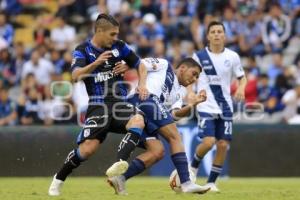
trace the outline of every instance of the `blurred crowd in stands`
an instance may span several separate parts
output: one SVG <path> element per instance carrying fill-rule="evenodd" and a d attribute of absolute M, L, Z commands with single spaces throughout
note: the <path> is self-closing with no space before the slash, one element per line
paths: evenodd
<path fill-rule="evenodd" d="M 227 47 L 238 52 L 242 59 L 248 81 L 246 89 L 246 100 L 241 111 L 255 116 L 254 110 L 260 105 L 264 107 L 264 118 L 258 122 L 275 123 L 281 122 L 288 123 L 300 123 L 300 0 L 159 0 L 14 0 L 2 0 L 0 5 L 0 125 L 22 125 L 41 124 L 45 125 L 75 123 L 82 121 L 87 103 L 83 83 L 71 83 L 70 65 L 72 61 L 72 51 L 76 45 L 85 40 L 93 34 L 93 22 L 99 13 L 105 12 L 115 16 L 121 25 L 119 38 L 130 44 L 140 57 L 162 57 L 167 59 L 175 66 L 178 61 L 185 56 L 189 56 L 196 50 L 202 48 L 206 45 L 206 29 L 209 22 L 213 20 L 222 20 L 225 26 L 227 37 Z M 245 124 L 250 121 L 242 118 L 237 120 Z M 130 73 L 125 76 L 130 80 Z M 234 82 L 231 91 L 235 90 Z"/>

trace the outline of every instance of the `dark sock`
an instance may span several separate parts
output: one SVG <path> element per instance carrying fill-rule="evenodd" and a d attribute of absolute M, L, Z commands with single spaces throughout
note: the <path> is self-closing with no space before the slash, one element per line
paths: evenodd
<path fill-rule="evenodd" d="M 71 175 L 72 170 L 78 167 L 81 163 L 82 162 L 86 160 L 80 156 L 79 149 L 73 149 L 68 155 L 63 166 L 62 167 L 56 175 L 56 179 L 58 179 L 64 181 L 66 181 L 65 180 L 70 173 Z"/>
<path fill-rule="evenodd" d="M 178 174 L 181 184 L 186 182 L 189 181 L 190 181 L 188 168 L 188 164 L 186 154 L 185 152 L 178 152 L 180 153 L 173 154 L 171 157 L 173 164 L 174 164 Z"/>
<path fill-rule="evenodd" d="M 215 183 L 215 182 L 222 170 L 222 166 L 217 165 L 213 165 L 211 171 L 207 182 L 210 183 Z"/>
<path fill-rule="evenodd" d="M 139 128 L 130 128 L 128 131 L 128 132 L 122 140 L 120 144 L 119 143 L 117 158 L 118 162 L 121 158 L 121 160 L 128 160 L 128 159 L 135 148 L 138 144 L 140 140 L 143 130 Z"/>
<path fill-rule="evenodd" d="M 137 158 L 135 158 L 131 163 L 127 171 L 123 174 L 125 178 L 125 180 L 126 180 L 132 177 L 141 173 L 145 170 L 145 165 L 143 161 Z"/>
<path fill-rule="evenodd" d="M 199 157 L 195 152 L 191 165 L 193 168 L 197 168 L 198 170 L 199 165 L 203 158 L 204 157 Z"/>

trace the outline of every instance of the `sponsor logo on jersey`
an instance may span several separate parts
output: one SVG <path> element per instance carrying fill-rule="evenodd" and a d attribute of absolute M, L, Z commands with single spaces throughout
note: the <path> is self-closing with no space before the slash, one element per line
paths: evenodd
<path fill-rule="evenodd" d="M 89 55 L 95 58 L 96 58 L 96 55 L 94 53 L 90 52 Z"/>
<path fill-rule="evenodd" d="M 206 65 L 204 64 L 209 64 L 209 61 L 207 60 L 203 60 L 203 64 Z"/>
<path fill-rule="evenodd" d="M 119 55 L 120 55 L 118 50 L 117 49 L 113 49 L 112 52 L 113 56 L 115 57 L 119 57 Z"/>
<path fill-rule="evenodd" d="M 207 77 L 208 79 L 208 83 L 214 85 L 220 85 L 221 83 L 221 77 L 219 76 L 212 75 Z"/>
<path fill-rule="evenodd" d="M 105 61 L 105 63 L 103 67 L 105 68 L 109 68 L 113 66 L 108 62 L 110 61 Z"/>
<path fill-rule="evenodd" d="M 213 66 L 211 65 L 204 65 L 203 68 L 205 70 L 209 70 L 213 69 Z"/>
<path fill-rule="evenodd" d="M 106 81 L 113 78 L 114 77 L 114 73 L 112 71 L 109 71 L 105 72 L 101 72 L 97 73 L 95 77 L 94 76 L 95 83 L 102 82 Z"/>

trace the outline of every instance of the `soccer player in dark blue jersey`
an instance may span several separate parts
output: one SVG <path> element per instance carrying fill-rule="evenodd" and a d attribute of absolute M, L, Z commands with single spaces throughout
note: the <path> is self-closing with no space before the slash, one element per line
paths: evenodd
<path fill-rule="evenodd" d="M 97 149 L 105 139 L 108 132 L 116 132 L 127 133 L 128 137 L 131 137 L 131 142 L 124 146 L 123 152 L 130 152 L 136 145 L 144 127 L 144 121 L 142 115 L 136 112 L 133 106 L 125 102 L 127 93 L 126 87 L 119 72 L 122 71 L 120 62 L 125 61 L 131 68 L 137 68 L 140 78 L 139 86 L 137 90 L 141 99 L 145 99 L 148 94 L 145 83 L 147 71 L 137 55 L 130 49 L 126 43 L 117 39 L 119 31 L 119 24 L 111 15 L 100 14 L 97 19 L 95 25 L 95 33 L 91 39 L 77 46 L 73 54 L 73 60 L 71 68 L 72 72 L 72 77 L 74 81 L 83 80 L 89 97 L 89 105 L 86 115 L 85 124 L 77 139 L 78 147 L 70 152 L 65 161 L 62 167 L 55 175 L 49 189 L 48 194 L 52 196 L 56 196 L 60 195 L 60 191 L 63 184 L 68 175 L 84 161 L 88 159 Z M 128 166 L 124 166 L 126 171 Z"/>

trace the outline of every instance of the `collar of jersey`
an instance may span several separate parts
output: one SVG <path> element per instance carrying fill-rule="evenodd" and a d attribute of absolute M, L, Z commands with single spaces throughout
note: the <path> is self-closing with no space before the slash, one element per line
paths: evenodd
<path fill-rule="evenodd" d="M 104 52 L 106 50 L 103 48 L 98 48 L 94 46 L 91 42 L 91 40 L 86 41 L 88 42 L 89 46 L 96 50 L 96 51 L 100 52 Z"/>

